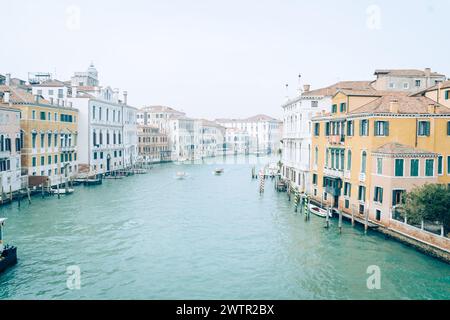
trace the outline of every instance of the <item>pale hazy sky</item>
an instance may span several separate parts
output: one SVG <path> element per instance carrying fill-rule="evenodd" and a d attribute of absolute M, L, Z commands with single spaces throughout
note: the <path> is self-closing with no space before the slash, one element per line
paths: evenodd
<path fill-rule="evenodd" d="M 310 83 L 313 89 L 331 84 L 339 80 L 371 80 L 375 68 L 429 68 L 450 75 L 450 43 L 447 30 L 450 1 L 438 0 L 397 1 L 335 0 L 324 1 L 277 0 L 177 0 L 123 1 L 47 1 L 1 0 L 0 59 L 0 74 L 11 73 L 16 77 L 26 78 L 29 71 L 56 72 L 58 79 L 67 80 L 76 71 L 84 71 L 92 60 L 98 69 L 101 83 L 129 91 L 129 103 L 137 107 L 155 104 L 167 105 L 183 110 L 193 117 L 247 117 L 261 112 L 281 118 L 282 111 L 280 107 L 286 96 L 285 84 L 289 83 L 290 95 L 294 94 L 299 72 L 304 83 Z"/>

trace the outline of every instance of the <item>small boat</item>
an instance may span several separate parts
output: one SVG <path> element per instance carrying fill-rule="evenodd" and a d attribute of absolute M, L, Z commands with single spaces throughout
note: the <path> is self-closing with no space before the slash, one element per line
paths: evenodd
<path fill-rule="evenodd" d="M 220 174 L 224 173 L 224 169 L 222 168 L 218 169 L 215 169 L 214 172 L 215 175 L 222 175 Z"/>
<path fill-rule="evenodd" d="M 310 204 L 309 208 L 311 213 L 323 218 L 325 218 L 327 214 L 327 210 L 314 205 Z M 329 216 L 330 217 L 332 217 L 332 213 L 330 211 Z"/>
<path fill-rule="evenodd" d="M 5 270 L 9 267 L 15 265 L 17 262 L 17 248 L 14 246 L 6 245 L 5 247 L 3 244 L 2 233 L 2 229 L 4 225 L 7 218 L 0 218 L 0 272 L 6 271 Z"/>
<path fill-rule="evenodd" d="M 187 173 L 183 171 L 180 171 L 176 173 L 176 178 L 180 180 L 185 179 L 187 177 Z"/>
<path fill-rule="evenodd" d="M 88 186 L 95 185 L 101 185 L 102 183 L 102 177 L 98 175 L 97 175 L 93 177 L 89 177 L 84 180 L 84 185 Z"/>
<path fill-rule="evenodd" d="M 70 188 L 66 189 L 64 188 L 61 188 L 57 189 L 51 189 L 51 193 L 54 194 L 72 194 L 74 191 L 75 190 Z"/>

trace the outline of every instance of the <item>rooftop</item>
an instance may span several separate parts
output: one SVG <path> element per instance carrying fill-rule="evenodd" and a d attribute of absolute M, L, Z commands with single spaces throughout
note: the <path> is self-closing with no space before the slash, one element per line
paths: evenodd
<path fill-rule="evenodd" d="M 378 76 L 379 75 L 386 75 L 404 77 L 426 77 L 428 71 L 426 70 L 410 69 L 379 69 L 375 70 L 374 75 Z M 445 75 L 437 73 L 438 72 L 431 72 L 431 70 L 429 70 L 431 78 L 432 77 L 445 77 Z"/>
<path fill-rule="evenodd" d="M 391 142 L 381 146 L 378 148 L 372 151 L 372 153 L 381 154 L 391 155 L 392 154 L 399 155 L 397 154 L 406 155 L 416 155 L 420 154 L 427 155 L 436 155 L 436 154 L 430 151 L 415 148 L 411 146 L 406 145 L 395 142 Z"/>

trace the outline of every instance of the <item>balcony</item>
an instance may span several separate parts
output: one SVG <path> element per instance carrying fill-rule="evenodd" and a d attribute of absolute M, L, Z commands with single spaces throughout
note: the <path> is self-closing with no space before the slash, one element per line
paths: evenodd
<path fill-rule="evenodd" d="M 11 152 L 9 151 L 0 151 L 0 158 L 7 158 L 11 157 Z"/>
<path fill-rule="evenodd" d="M 343 179 L 344 177 L 344 172 L 339 170 L 328 168 L 324 168 L 324 175 L 330 177 Z"/>
<path fill-rule="evenodd" d="M 331 135 L 333 136 L 328 136 L 328 143 L 332 145 L 343 145 L 345 141 L 345 136 L 341 135 Z"/>
<path fill-rule="evenodd" d="M 76 149 L 76 147 L 74 146 L 62 146 L 61 148 L 60 146 L 60 151 L 63 152 L 68 152 L 75 151 Z"/>

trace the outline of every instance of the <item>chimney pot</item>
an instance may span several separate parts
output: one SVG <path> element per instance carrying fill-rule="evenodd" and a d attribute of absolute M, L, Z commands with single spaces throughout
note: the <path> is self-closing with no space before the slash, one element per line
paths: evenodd
<path fill-rule="evenodd" d="M 11 74 L 9 73 L 8 72 L 5 76 L 5 84 L 8 86 L 12 85 L 11 84 Z"/>
<path fill-rule="evenodd" d="M 303 86 L 304 92 L 309 92 L 310 91 L 310 87 L 312 87 L 308 84 L 306 84 Z"/>
<path fill-rule="evenodd" d="M 10 101 L 10 93 L 9 91 L 5 91 L 4 94 L 3 99 L 4 103 L 8 103 L 9 105 Z"/>
<path fill-rule="evenodd" d="M 35 95 L 35 102 L 38 103 L 39 103 L 40 97 L 39 95 Z"/>
<path fill-rule="evenodd" d="M 431 68 L 425 68 L 425 75 L 426 77 L 430 77 L 431 75 Z"/>
<path fill-rule="evenodd" d="M 392 99 L 390 102 L 390 112 L 393 113 L 398 113 L 399 111 L 399 107 L 400 107 L 398 99 Z"/>
<path fill-rule="evenodd" d="M 436 104 L 432 103 L 431 102 L 428 106 L 428 113 L 431 114 L 435 114 L 436 112 L 436 106 L 437 108 Z"/>

